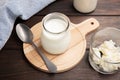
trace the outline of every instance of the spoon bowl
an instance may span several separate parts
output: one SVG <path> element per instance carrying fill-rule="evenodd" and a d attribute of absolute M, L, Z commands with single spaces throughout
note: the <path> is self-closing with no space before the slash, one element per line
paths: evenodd
<path fill-rule="evenodd" d="M 33 39 L 33 35 L 29 28 L 28 27 L 27 28 L 25 24 L 18 24 L 16 27 L 16 32 L 21 41 L 25 42 L 26 43 L 31 43 Z M 21 26 L 25 26 L 24 28 Z"/>

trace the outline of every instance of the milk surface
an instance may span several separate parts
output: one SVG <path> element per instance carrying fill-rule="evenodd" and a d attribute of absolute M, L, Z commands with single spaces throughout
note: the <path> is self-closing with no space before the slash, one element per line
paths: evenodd
<path fill-rule="evenodd" d="M 45 25 L 45 28 L 49 31 L 53 33 L 58 33 L 63 31 L 67 28 L 67 24 L 62 20 L 58 19 L 54 19 L 47 21 Z"/>
<path fill-rule="evenodd" d="M 44 49 L 48 52 L 54 54 L 59 54 L 64 52 L 68 47 L 70 42 L 70 37 L 71 39 L 70 35 L 70 31 L 68 30 L 64 32 L 62 31 L 66 30 L 67 26 L 67 23 L 64 21 L 60 19 L 52 19 L 48 21 L 44 24 L 44 25 L 46 29 L 47 30 L 43 30 L 42 32 L 41 39 L 41 43 Z"/>

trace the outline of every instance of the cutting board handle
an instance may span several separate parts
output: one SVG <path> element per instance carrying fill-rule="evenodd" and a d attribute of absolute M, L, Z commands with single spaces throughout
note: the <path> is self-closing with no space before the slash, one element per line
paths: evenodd
<path fill-rule="evenodd" d="M 78 24 L 74 24 L 72 25 L 76 26 L 76 27 L 84 36 L 88 35 L 86 34 L 98 28 L 99 27 L 99 23 L 95 18 L 91 18 L 89 19 L 88 19 Z"/>

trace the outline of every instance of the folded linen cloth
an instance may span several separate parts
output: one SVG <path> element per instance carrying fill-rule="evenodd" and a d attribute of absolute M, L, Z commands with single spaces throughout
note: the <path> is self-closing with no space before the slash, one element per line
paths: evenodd
<path fill-rule="evenodd" d="M 14 24 L 15 21 L 17 17 L 19 17 L 23 19 L 24 20 L 28 19 L 33 15 L 42 9 L 46 6 L 56 0 L 0 0 L 0 50 L 1 50 L 3 46 L 4 46 L 7 41 L 8 40 L 13 28 Z"/>

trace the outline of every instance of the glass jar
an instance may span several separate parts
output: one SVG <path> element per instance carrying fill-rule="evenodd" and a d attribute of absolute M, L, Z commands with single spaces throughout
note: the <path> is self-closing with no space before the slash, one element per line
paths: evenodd
<path fill-rule="evenodd" d="M 41 44 L 45 51 L 49 52 L 47 53 L 55 54 L 59 54 L 63 53 L 68 49 L 71 39 L 71 35 L 69 29 L 70 23 L 69 18 L 65 15 L 61 13 L 55 12 L 53 13 L 51 13 L 45 16 L 42 21 L 42 25 L 43 27 L 41 35 Z"/>
<path fill-rule="evenodd" d="M 89 13 L 95 10 L 95 9 L 97 5 L 97 0 L 73 0 L 73 5 L 77 11 L 84 13 Z"/>
<path fill-rule="evenodd" d="M 101 29 L 103 30 L 98 30 L 92 37 L 90 45 L 89 61 L 91 66 L 97 71 L 103 74 L 110 74 L 114 73 L 118 71 L 120 67 L 120 36 L 117 34 L 120 34 L 120 30 L 115 28 L 107 27 L 109 28 Z"/>

